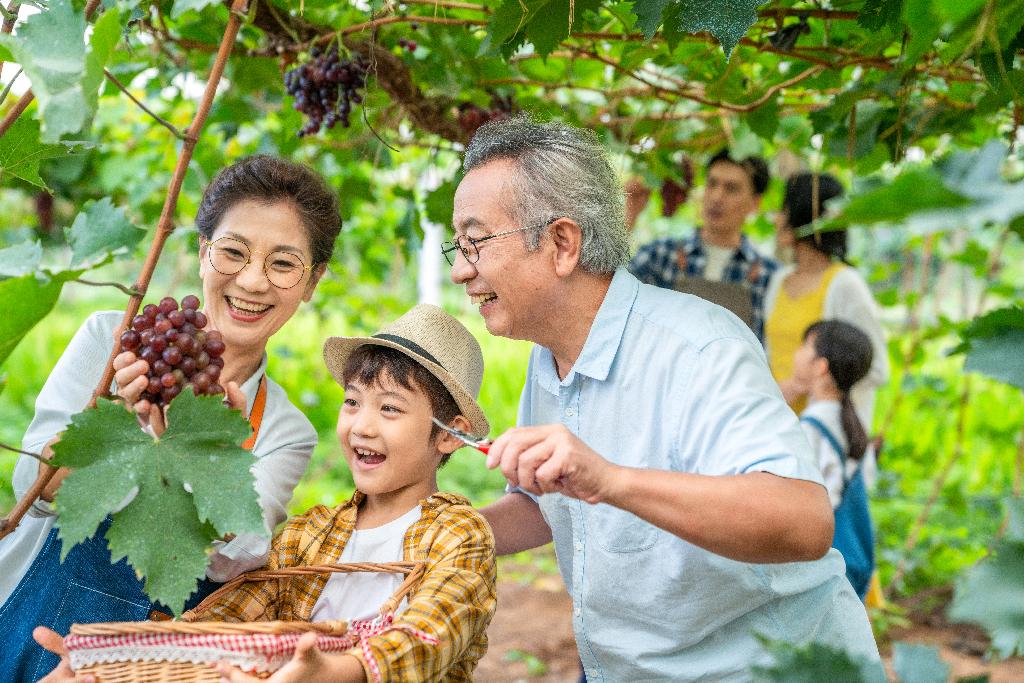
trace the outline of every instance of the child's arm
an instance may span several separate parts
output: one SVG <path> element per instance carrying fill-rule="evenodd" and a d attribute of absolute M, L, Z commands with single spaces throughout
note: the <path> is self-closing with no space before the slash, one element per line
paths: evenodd
<path fill-rule="evenodd" d="M 373 664 L 365 661 L 362 646 L 348 651 L 362 662 L 367 680 L 432 681 L 443 679 L 455 667 L 464 667 L 467 681 L 476 662 L 485 652 L 484 634 L 496 608 L 496 571 L 493 536 L 483 516 L 468 506 L 454 505 L 438 517 L 425 534 L 430 538 L 426 572 L 418 588 L 409 598 L 408 608 L 397 616 L 391 629 L 366 641 Z"/>

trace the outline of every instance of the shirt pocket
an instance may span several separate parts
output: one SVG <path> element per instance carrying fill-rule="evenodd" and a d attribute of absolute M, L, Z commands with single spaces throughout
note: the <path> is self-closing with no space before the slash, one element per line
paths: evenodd
<path fill-rule="evenodd" d="M 653 547 L 657 542 L 660 530 L 654 526 L 631 513 L 607 504 L 598 504 L 588 513 L 588 529 L 595 539 L 599 547 L 608 552 L 615 553 L 633 553 L 645 551 Z"/>

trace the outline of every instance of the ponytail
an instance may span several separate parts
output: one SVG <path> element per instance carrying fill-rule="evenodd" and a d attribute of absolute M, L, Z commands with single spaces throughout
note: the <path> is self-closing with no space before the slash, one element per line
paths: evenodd
<path fill-rule="evenodd" d="M 841 395 L 841 424 L 849 445 L 849 457 L 855 460 L 862 459 L 867 449 L 868 439 L 865 428 L 856 412 L 850 396 L 851 388 L 867 374 L 872 364 L 873 350 L 869 337 L 854 325 L 836 320 L 823 320 L 810 325 L 804 333 L 804 341 L 813 335 L 815 354 L 827 360 L 830 375 Z"/>
<path fill-rule="evenodd" d="M 849 445 L 848 456 L 857 462 L 862 459 L 867 449 L 868 439 L 866 432 L 854 407 L 848 391 L 842 393 L 840 418 L 843 431 Z"/>

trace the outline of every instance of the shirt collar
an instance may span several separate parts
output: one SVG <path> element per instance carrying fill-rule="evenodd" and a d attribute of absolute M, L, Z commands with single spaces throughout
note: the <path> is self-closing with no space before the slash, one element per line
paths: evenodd
<path fill-rule="evenodd" d="M 619 268 L 615 273 L 609 288 L 596 316 L 579 357 L 573 367 L 572 371 L 599 381 L 606 380 L 617 352 L 631 311 L 639 289 L 639 281 L 624 268 Z"/>
<path fill-rule="evenodd" d="M 749 263 L 754 263 L 760 260 L 757 252 L 754 248 L 751 242 L 745 234 L 741 234 L 741 241 L 739 246 L 734 253 L 739 255 L 741 258 Z M 703 254 L 705 251 L 704 243 L 701 236 L 701 230 L 696 230 L 686 246 L 688 255 Z"/>

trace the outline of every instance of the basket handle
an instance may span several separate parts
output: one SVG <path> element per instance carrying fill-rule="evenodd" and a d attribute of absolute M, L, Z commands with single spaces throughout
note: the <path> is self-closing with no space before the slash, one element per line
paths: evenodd
<path fill-rule="evenodd" d="M 324 565 L 309 565 L 279 568 L 274 570 L 258 570 L 244 573 L 226 583 L 208 596 L 198 605 L 190 611 L 190 620 L 197 618 L 202 613 L 209 609 L 214 602 L 225 594 L 234 590 L 244 583 L 252 581 L 263 581 L 329 573 L 380 572 L 406 575 L 404 580 L 392 595 L 382 606 L 380 610 L 381 615 L 393 613 L 401 602 L 416 588 L 425 571 L 425 562 L 393 562 L 391 563 L 343 563 Z"/>

